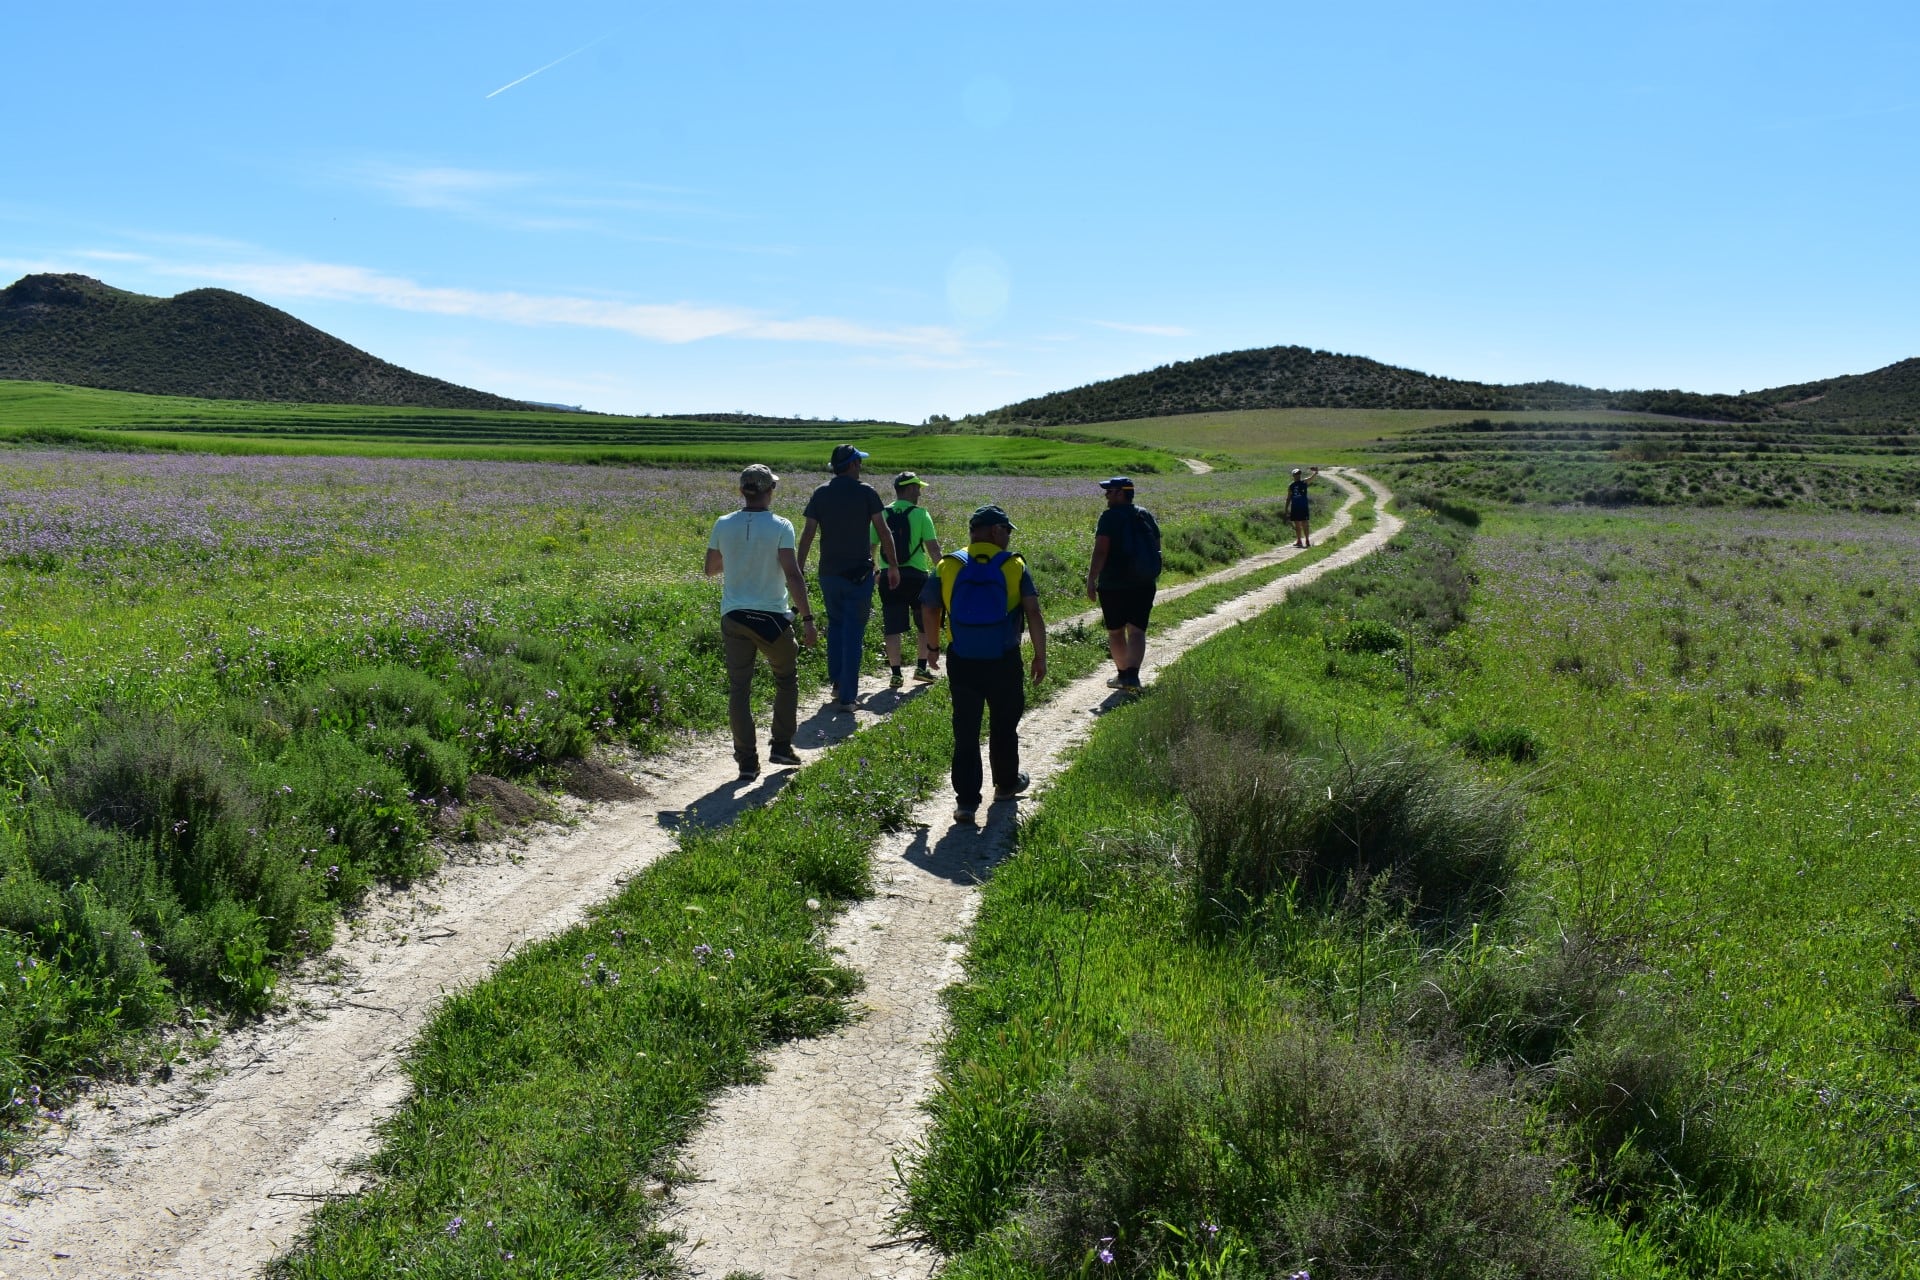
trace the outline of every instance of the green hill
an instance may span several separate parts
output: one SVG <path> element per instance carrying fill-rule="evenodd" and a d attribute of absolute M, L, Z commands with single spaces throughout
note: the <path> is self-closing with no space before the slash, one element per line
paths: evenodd
<path fill-rule="evenodd" d="M 162 299 L 116 289 L 84 275 L 28 275 L 0 292 L 0 377 L 153 394 L 256 401 L 501 410 L 526 408 L 522 403 L 411 372 L 376 358 L 277 309 L 231 291 L 205 288 Z"/>
<path fill-rule="evenodd" d="M 1737 396 L 1670 390 L 1605 390 L 1552 381 L 1505 385 L 1451 379 L 1362 358 L 1292 345 L 1225 353 L 1177 363 L 1019 402 L 984 415 L 986 422 L 1055 427 L 1202 413 L 1308 408 L 1498 412 L 1599 411 L 1651 413 L 1725 422 L 1803 421 L 1920 421 L 1920 358 L 1872 372 Z"/>

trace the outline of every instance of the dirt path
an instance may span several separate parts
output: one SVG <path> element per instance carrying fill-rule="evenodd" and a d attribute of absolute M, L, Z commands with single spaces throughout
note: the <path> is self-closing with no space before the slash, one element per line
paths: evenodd
<path fill-rule="evenodd" d="M 905 1155 L 925 1124 L 921 1105 L 934 1083 L 935 1054 L 945 1026 L 939 991 L 960 978 L 964 938 L 977 907 L 979 879 L 1008 850 L 1019 815 L 1015 803 L 992 806 L 978 831 L 951 823 L 951 796 L 942 792 L 918 807 L 909 829 L 882 842 L 876 853 L 881 893 L 849 910 L 835 926 L 830 941 L 866 979 L 860 1019 L 833 1035 L 784 1045 L 773 1055 L 765 1082 L 723 1094 L 683 1159 L 695 1180 L 677 1194 L 667 1222 L 684 1234 L 695 1273 L 713 1278 L 746 1271 L 774 1280 L 928 1277 L 937 1259 L 911 1242 L 892 1239 L 888 1226 L 897 1186 L 892 1160 Z M 1371 529 L 1327 557 L 1151 640 L 1146 675 L 1195 645 L 1274 606 L 1293 588 L 1371 553 L 1394 534 L 1402 522 L 1381 511 Z M 1061 767 L 1064 752 L 1081 740 L 1112 699 L 1105 668 L 1070 685 L 1022 720 L 1022 760 L 1038 788 Z M 1384 502 L 1385 490 L 1358 476 Z"/>
<path fill-rule="evenodd" d="M 397 1059 L 445 994 L 481 978 L 515 949 L 564 929 L 674 845 L 673 830 L 688 820 L 716 826 L 771 796 L 787 774 L 741 785 L 724 734 L 703 737 L 631 769 L 649 795 L 643 801 L 570 809 L 568 824 L 548 824 L 471 855 L 422 886 L 369 903 L 328 955 L 282 984 L 287 1012 L 226 1036 L 212 1057 L 183 1065 L 170 1082 L 100 1086 L 24 1153 L 25 1165 L 0 1191 L 0 1277 L 238 1277 L 251 1275 L 298 1238 L 315 1203 L 359 1188 L 348 1167 L 373 1149 L 375 1126 L 407 1096 Z M 940 1032 L 935 992 L 957 972 L 958 944 L 946 940 L 970 918 L 973 882 L 1005 843 L 1012 811 L 1003 805 L 980 836 L 880 851 L 893 872 L 883 896 L 850 911 L 838 929 L 851 961 L 869 971 L 869 1004 L 896 989 L 888 971 L 912 936 L 926 955 L 888 1006 L 911 1020 L 905 1027 L 871 1016 L 853 1030 L 863 1036 L 887 1026 L 907 1055 L 881 1044 L 862 1076 L 869 1137 L 879 1144 L 879 1169 L 917 1126 L 917 1104 L 930 1082 L 930 1047 Z M 1027 724 L 1038 780 L 1105 690 L 1078 686 Z M 838 1224 L 836 1237 L 871 1239 L 888 1183 L 863 1168 L 845 1175 L 860 1214 Z M 817 713 L 802 723 L 798 746 L 817 749 L 879 718 L 865 708 L 854 718 Z M 784 1079 L 790 1059 L 823 1053 L 823 1071 L 843 1066 L 838 1037 L 789 1048 L 775 1077 Z M 771 1113 L 768 1123 L 790 1134 L 804 1133 L 815 1103 L 801 1100 L 799 1113 Z M 1269 553 L 1163 594 L 1172 595 L 1276 561 Z M 1158 639 L 1149 669 L 1191 640 Z M 922 813 L 946 831 L 944 804 Z M 833 1120 L 819 1115 L 823 1142 Z M 1359 555 L 1357 542 L 1335 557 Z"/>
<path fill-rule="evenodd" d="M 574 825 L 547 824 L 448 868 L 426 885 L 373 902 L 322 961 L 282 986 L 289 1012 L 227 1036 L 212 1059 L 182 1066 L 170 1083 L 100 1086 L 26 1153 L 29 1162 L 0 1192 L 0 1275 L 11 1277 L 236 1277 L 250 1275 L 296 1240 L 316 1202 L 359 1186 L 344 1169 L 373 1148 L 374 1126 L 405 1099 L 408 1084 L 395 1062 L 443 996 L 482 977 L 516 948 L 563 929 L 674 845 L 674 828 L 686 821 L 719 824 L 778 790 L 785 773 L 741 785 L 725 734 L 707 736 L 632 769 L 649 798 L 594 810 L 573 804 Z M 853 717 L 816 714 L 802 723 L 797 746 L 819 748 L 852 732 Z"/>
<path fill-rule="evenodd" d="M 1193 474 L 1200 475 L 1211 473 L 1214 469 L 1213 465 L 1198 459 L 1180 459 Z"/>

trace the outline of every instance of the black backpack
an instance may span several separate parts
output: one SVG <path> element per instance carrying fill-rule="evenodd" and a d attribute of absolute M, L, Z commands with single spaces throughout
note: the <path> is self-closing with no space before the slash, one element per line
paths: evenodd
<path fill-rule="evenodd" d="M 911 517 L 912 505 L 901 511 L 896 503 L 888 506 L 885 517 L 886 523 L 894 541 L 898 566 L 905 567 L 908 561 L 920 548 L 914 543 Z"/>
<path fill-rule="evenodd" d="M 1125 509 L 1131 514 L 1122 558 L 1129 578 L 1134 584 L 1144 586 L 1155 584 L 1162 570 L 1161 535 L 1154 517 L 1148 512 L 1128 505 Z"/>

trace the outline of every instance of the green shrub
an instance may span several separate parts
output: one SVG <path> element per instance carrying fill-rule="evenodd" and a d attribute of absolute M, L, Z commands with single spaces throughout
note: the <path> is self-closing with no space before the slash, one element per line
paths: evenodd
<path fill-rule="evenodd" d="M 466 756 L 458 748 L 435 739 L 419 726 L 409 725 L 401 728 L 382 728 L 361 735 L 361 747 L 368 755 L 385 761 L 401 773 L 416 796 L 430 798 L 464 796 L 470 772 Z"/>
<path fill-rule="evenodd" d="M 303 847 L 303 861 L 317 865 L 322 856 L 331 856 L 325 866 L 339 868 L 326 873 L 327 892 L 337 900 L 351 900 L 364 890 L 368 875 L 405 879 L 430 871 L 435 863 L 426 845 L 428 832 L 419 808 L 411 799 L 407 777 L 392 764 L 335 733 L 315 733 L 298 736 L 278 764 L 274 777 L 285 790 L 286 806 L 304 816 L 312 843 Z"/>
<path fill-rule="evenodd" d="M 1192 812 L 1194 827 L 1193 888 L 1198 919 L 1214 925 L 1238 921 L 1271 897 L 1295 890 L 1312 899 L 1356 901 L 1368 892 L 1442 911 L 1477 902 L 1507 880 L 1522 812 L 1515 793 L 1474 778 L 1442 755 L 1425 748 L 1394 744 L 1358 749 L 1331 760 L 1255 754 L 1232 739 L 1196 740 L 1176 766 L 1179 789 Z"/>
<path fill-rule="evenodd" d="M 1257 1260 L 1257 1274 L 1280 1275 L 1301 1267 L 1334 1280 L 1404 1276 L 1435 1280 L 1566 1280 L 1593 1275 L 1593 1263 L 1568 1229 L 1552 1188 L 1555 1161 L 1538 1153 L 1521 1113 L 1507 1104 L 1505 1076 L 1443 1067 L 1380 1043 L 1360 1047 L 1308 1026 L 1219 1042 L 1203 1052 L 1178 1053 L 1154 1040 L 1137 1036 L 1125 1051 L 1085 1063 L 1039 1103 L 1051 1158 L 1013 1237 L 1014 1252 L 1046 1275 L 1078 1274 L 1104 1241 L 1115 1274 L 1138 1277 L 1179 1274 L 1234 1241 Z"/>
<path fill-rule="evenodd" d="M 1380 654 L 1398 651 L 1404 645 L 1404 637 L 1399 629 L 1390 624 L 1373 619 L 1358 619 L 1347 624 L 1327 639 L 1329 647 L 1345 652 Z"/>
<path fill-rule="evenodd" d="M 1454 735 L 1453 740 L 1467 755 L 1479 759 L 1505 759 L 1515 763 L 1527 763 L 1537 760 L 1542 750 L 1539 740 L 1529 728 L 1516 725 L 1498 725 L 1486 727 L 1468 726 Z"/>

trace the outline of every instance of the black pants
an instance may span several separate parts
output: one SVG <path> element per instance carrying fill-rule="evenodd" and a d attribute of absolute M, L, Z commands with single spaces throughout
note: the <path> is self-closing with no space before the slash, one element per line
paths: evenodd
<path fill-rule="evenodd" d="M 979 743 L 983 711 L 989 715 L 989 758 L 995 788 L 1011 790 L 1018 785 L 1019 761 L 1018 722 L 1025 709 L 1025 688 L 1020 649 L 1013 649 L 997 659 L 948 658 L 948 686 L 952 707 L 953 747 L 951 778 L 958 806 L 977 807 L 982 798 L 982 767 Z"/>

